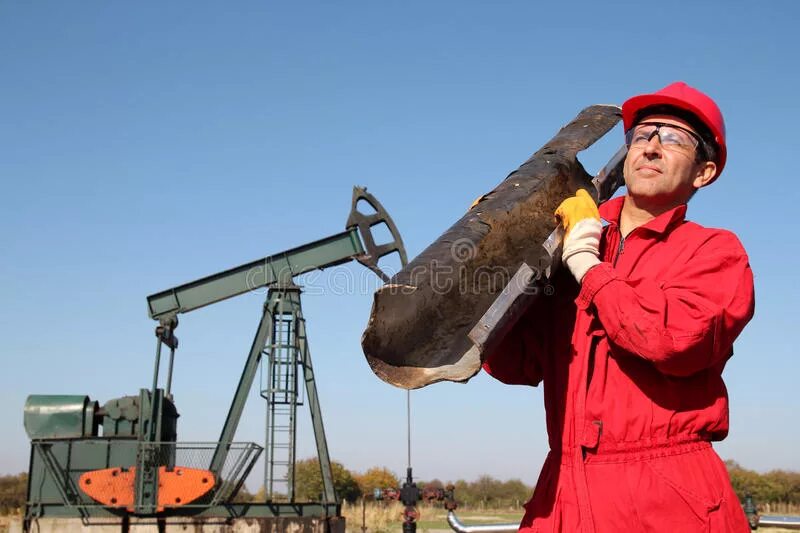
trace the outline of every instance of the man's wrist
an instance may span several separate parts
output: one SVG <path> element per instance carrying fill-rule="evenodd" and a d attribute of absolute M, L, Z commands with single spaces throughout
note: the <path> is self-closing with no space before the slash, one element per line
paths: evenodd
<path fill-rule="evenodd" d="M 566 260 L 566 264 L 569 269 L 577 281 L 580 283 L 586 273 L 593 267 L 601 263 L 601 262 L 595 253 L 588 251 L 580 251 L 569 256 Z"/>

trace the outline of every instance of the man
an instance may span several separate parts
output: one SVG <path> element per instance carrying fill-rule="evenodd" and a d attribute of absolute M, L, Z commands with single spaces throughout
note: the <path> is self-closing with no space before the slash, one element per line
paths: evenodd
<path fill-rule="evenodd" d="M 536 385 L 543 381 L 550 449 L 532 499 L 528 503 L 519 531 L 610 532 L 637 531 L 692 532 L 749 531 L 745 515 L 732 487 L 725 467 L 710 445 L 728 434 L 728 397 L 721 375 L 735 339 L 754 313 L 753 279 L 746 254 L 738 239 L 728 231 L 703 227 L 685 219 L 686 203 L 697 190 L 710 184 L 721 174 L 726 160 L 725 126 L 717 105 L 705 94 L 679 81 L 651 94 L 633 97 L 623 104 L 623 121 L 629 150 L 624 166 L 627 194 L 604 203 L 599 210 L 585 190 L 561 203 L 556 213 L 566 230 L 563 257 L 566 267 L 555 281 L 555 296 L 541 299 L 487 359 L 483 367 L 503 383 Z"/>

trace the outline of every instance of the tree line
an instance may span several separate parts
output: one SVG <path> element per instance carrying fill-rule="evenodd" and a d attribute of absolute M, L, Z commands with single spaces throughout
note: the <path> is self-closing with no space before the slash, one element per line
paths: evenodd
<path fill-rule="evenodd" d="M 745 468 L 730 459 L 726 464 L 734 488 L 741 501 L 748 493 L 762 509 L 796 511 L 800 505 L 800 471 L 774 470 L 763 474 Z M 492 508 L 517 508 L 531 496 L 533 488 L 518 480 L 502 481 L 485 474 L 474 481 L 458 480 L 452 483 L 455 488 L 455 497 L 460 506 Z M 374 499 L 375 489 L 399 489 L 403 481 L 386 467 L 375 467 L 361 473 L 351 471 L 335 460 L 332 464 L 334 486 L 340 499 L 353 503 L 361 498 Z M 301 501 L 319 501 L 323 490 L 318 459 L 305 459 L 296 463 L 295 474 L 296 500 Z M 0 476 L 0 514 L 9 514 L 21 511 L 25 503 L 27 484 L 27 474 Z M 238 501 L 264 501 L 264 491 L 263 487 L 254 495 L 244 490 L 237 496 Z M 435 479 L 428 481 L 415 481 L 419 487 L 442 488 L 447 484 Z"/>
<path fill-rule="evenodd" d="M 784 512 L 795 511 L 800 504 L 800 472 L 781 470 L 775 470 L 762 474 L 755 471 L 746 469 L 733 460 L 727 460 L 726 465 L 734 488 L 741 501 L 748 494 L 752 496 L 758 506 L 773 511 L 780 509 Z"/>
<path fill-rule="evenodd" d="M 485 475 L 474 481 L 459 480 L 454 483 L 456 499 L 460 506 L 496 508 L 503 507 L 518 507 L 528 499 L 532 493 L 532 488 L 519 480 L 501 481 Z M 367 500 L 376 500 L 376 490 L 385 497 L 388 489 L 400 489 L 404 481 L 385 467 L 373 467 L 363 473 L 353 472 L 344 467 L 340 462 L 332 461 L 332 471 L 335 491 L 341 500 L 353 503 L 363 498 Z M 320 501 L 323 490 L 323 485 L 318 459 L 312 458 L 296 462 L 295 470 L 295 495 L 297 501 Z M 413 480 L 419 489 L 429 488 L 442 489 L 447 485 L 440 480 L 434 479 L 429 481 Z M 242 493 L 239 497 L 239 501 L 264 501 L 264 491 L 263 486 L 256 494 Z"/>
<path fill-rule="evenodd" d="M 744 468 L 730 459 L 726 463 L 733 487 L 741 502 L 750 494 L 763 511 L 795 512 L 800 510 L 800 471 L 774 470 L 763 474 Z M 456 500 L 461 507 L 501 508 L 517 508 L 531 497 L 534 488 L 517 479 L 502 482 L 486 474 L 473 481 L 458 480 L 454 482 Z M 373 499 L 374 489 L 400 488 L 402 481 L 389 470 L 381 467 L 373 468 L 362 474 L 349 471 L 340 463 L 334 461 L 332 465 L 335 489 L 340 498 L 346 501 L 355 502 L 360 498 Z M 297 462 L 295 479 L 297 500 L 312 501 L 319 500 L 322 493 L 322 481 L 318 462 L 315 458 Z M 420 488 L 426 487 L 443 488 L 447 483 L 436 479 L 429 481 L 415 481 Z M 256 501 L 263 501 L 263 489 L 255 495 L 246 497 Z"/>

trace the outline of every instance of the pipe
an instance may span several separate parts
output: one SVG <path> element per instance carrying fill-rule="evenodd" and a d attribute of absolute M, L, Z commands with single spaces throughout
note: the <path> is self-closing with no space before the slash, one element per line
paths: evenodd
<path fill-rule="evenodd" d="M 362 338 L 362 348 L 372 370 L 381 379 L 393 385 L 408 389 L 419 388 L 441 380 L 465 382 L 481 369 L 483 349 L 475 345 L 468 335 L 502 292 L 523 261 L 538 268 L 543 250 L 541 245 L 557 225 L 553 213 L 562 200 L 572 195 L 581 186 L 593 192 L 592 179 L 575 155 L 591 145 L 611 129 L 620 120 L 621 110 L 615 106 L 591 106 L 584 110 L 543 147 L 470 209 L 435 241 L 375 292 L 370 317 Z"/>
<path fill-rule="evenodd" d="M 792 516 L 768 515 L 760 515 L 758 522 L 758 527 L 779 527 L 787 529 L 800 529 L 800 517 Z"/>
<path fill-rule="evenodd" d="M 497 533 L 518 531 L 520 525 L 516 524 L 495 524 L 475 525 L 467 526 L 461 522 L 453 511 L 449 511 L 447 518 L 448 523 L 453 530 L 459 533 Z M 800 517 L 773 515 L 760 515 L 758 523 L 758 527 L 779 527 L 787 529 L 796 529 L 800 530 Z"/>
<path fill-rule="evenodd" d="M 448 523 L 453 530 L 459 533 L 493 533 L 516 532 L 519 528 L 519 524 L 510 524 L 512 523 L 498 524 L 472 525 L 467 526 L 460 522 L 454 511 L 448 511 L 447 519 Z"/>

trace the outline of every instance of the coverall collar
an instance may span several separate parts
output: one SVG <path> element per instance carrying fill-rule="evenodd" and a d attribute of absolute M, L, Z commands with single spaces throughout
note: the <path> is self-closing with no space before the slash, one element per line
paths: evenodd
<path fill-rule="evenodd" d="M 687 208 L 687 204 L 682 204 L 663 213 L 641 226 L 641 227 L 659 234 L 665 233 L 668 229 L 684 220 Z M 616 226 L 619 226 L 619 221 L 626 196 L 621 196 L 607 201 L 598 207 L 601 218 Z"/>

